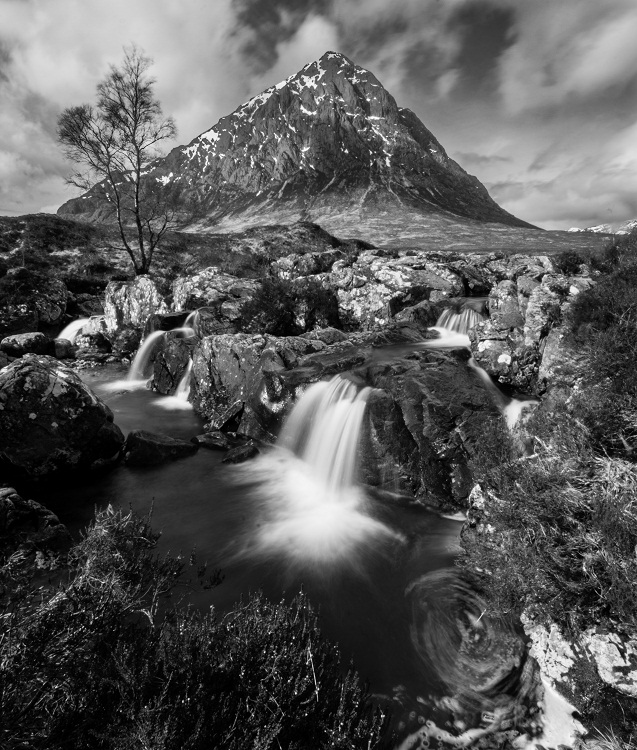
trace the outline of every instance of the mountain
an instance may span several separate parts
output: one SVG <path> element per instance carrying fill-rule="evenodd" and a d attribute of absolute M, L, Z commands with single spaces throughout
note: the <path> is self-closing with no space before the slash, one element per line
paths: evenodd
<path fill-rule="evenodd" d="M 187 145 L 175 148 L 165 158 L 155 161 L 145 176 L 187 206 L 196 206 L 197 228 L 221 231 L 273 220 L 285 222 L 300 220 L 323 223 L 339 216 L 375 217 L 386 211 L 400 222 L 406 215 L 459 217 L 480 222 L 495 222 L 516 227 L 531 227 L 495 204 L 484 186 L 449 157 L 438 140 L 409 109 L 400 108 L 375 76 L 339 53 L 328 52 L 296 74 L 251 99 Z M 83 195 L 64 204 L 58 214 L 97 221 L 107 216 L 106 193 L 102 182 Z"/>

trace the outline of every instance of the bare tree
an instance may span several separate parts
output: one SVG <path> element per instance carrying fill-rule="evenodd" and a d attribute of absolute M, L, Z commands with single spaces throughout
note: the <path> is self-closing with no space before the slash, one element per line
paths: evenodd
<path fill-rule="evenodd" d="M 160 156 L 156 145 L 177 135 L 173 118 L 164 118 L 161 107 L 154 94 L 155 79 L 146 74 L 153 61 L 133 46 L 124 50 L 125 54 L 121 67 L 111 66 L 109 74 L 97 87 L 97 102 L 95 106 L 87 104 L 66 109 L 58 119 L 58 139 L 69 159 L 79 165 L 79 171 L 68 177 L 68 182 L 85 190 L 102 181 L 107 200 L 116 218 L 122 242 L 138 275 L 149 272 L 155 250 L 169 227 L 172 215 L 166 194 L 156 180 L 143 179 L 152 161 Z"/>

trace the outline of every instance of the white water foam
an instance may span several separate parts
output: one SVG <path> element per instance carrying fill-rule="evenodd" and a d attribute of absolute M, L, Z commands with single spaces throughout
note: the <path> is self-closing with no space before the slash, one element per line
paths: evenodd
<path fill-rule="evenodd" d="M 282 431 L 278 448 L 239 469 L 244 483 L 254 485 L 253 496 L 260 502 L 252 534 L 244 543 L 241 554 L 249 556 L 284 556 L 291 562 L 318 566 L 337 562 L 356 566 L 358 559 L 357 552 L 365 548 L 382 548 L 384 544 L 398 540 L 400 536 L 370 514 L 367 498 L 356 482 L 358 445 L 366 401 L 371 389 L 365 388 L 360 391 L 350 382 L 337 376 L 330 381 L 313 384 L 295 406 Z"/>
<path fill-rule="evenodd" d="M 80 318 L 69 323 L 60 333 L 56 338 L 59 339 L 64 339 L 69 341 L 73 344 L 80 330 L 90 322 L 90 318 Z"/>

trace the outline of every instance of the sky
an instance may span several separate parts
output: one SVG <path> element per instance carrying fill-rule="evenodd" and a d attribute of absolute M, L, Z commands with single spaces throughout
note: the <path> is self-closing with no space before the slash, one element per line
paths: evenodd
<path fill-rule="evenodd" d="M 510 213 L 549 230 L 609 223 L 614 226 L 637 217 L 637 0 L 0 0 L 0 215 L 55 211 L 60 204 L 79 193 L 64 182 L 71 169 L 56 141 L 56 120 L 64 108 L 94 101 L 96 85 L 123 57 L 123 48 L 134 43 L 154 60 L 155 91 L 165 113 L 175 119 L 179 135 L 168 147 L 185 144 L 255 94 L 291 75 L 329 50 L 340 52 L 374 73 L 400 105 L 412 109 L 458 163 L 485 185 L 494 199 Z"/>

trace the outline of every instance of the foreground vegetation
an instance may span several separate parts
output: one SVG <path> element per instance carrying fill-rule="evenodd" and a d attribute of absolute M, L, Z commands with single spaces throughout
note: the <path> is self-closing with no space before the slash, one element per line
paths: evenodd
<path fill-rule="evenodd" d="M 590 627 L 634 635 L 637 631 L 637 369 L 637 234 L 613 242 L 596 262 L 603 271 L 595 287 L 577 296 L 567 322 L 571 333 L 567 345 L 584 356 L 578 381 L 568 399 L 548 399 L 536 411 L 525 427 L 534 440 L 534 454 L 520 458 L 500 424 L 493 422 L 475 461 L 474 472 L 488 496 L 485 522 L 491 524 L 492 534 L 465 534 L 465 565 L 474 575 L 496 612 L 520 614 L 524 610 L 538 622 L 557 623 L 565 634 L 575 638 Z M 591 665 L 589 674 L 580 674 L 578 702 L 585 716 L 601 726 L 622 727 L 629 736 L 636 717 L 628 707 L 632 703 L 605 687 Z"/>
<path fill-rule="evenodd" d="M 289 603 L 272 604 L 255 595 L 221 618 L 185 607 L 171 606 L 168 597 L 177 590 L 184 566 L 179 558 L 158 558 L 153 551 L 157 537 L 150 529 L 149 520 L 109 509 L 101 513 L 68 557 L 69 569 L 62 584 L 35 587 L 20 565 L 19 554 L 6 558 L 0 571 L 2 634 L 0 638 L 0 747 L 10 749 L 150 748 L 154 750 L 276 748 L 375 748 L 380 740 L 382 717 L 372 710 L 354 672 L 343 670 L 337 648 L 320 637 L 316 616 L 302 594 Z"/>

